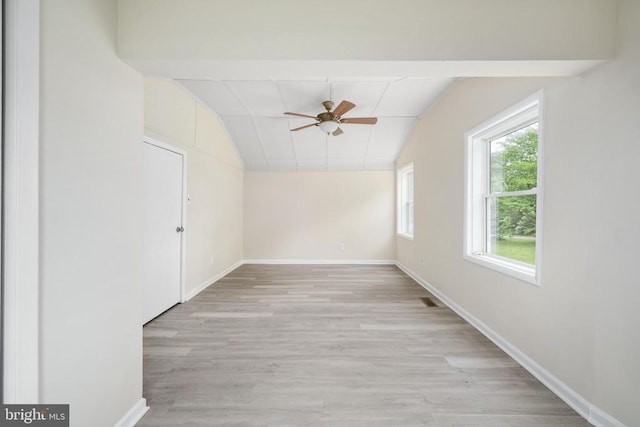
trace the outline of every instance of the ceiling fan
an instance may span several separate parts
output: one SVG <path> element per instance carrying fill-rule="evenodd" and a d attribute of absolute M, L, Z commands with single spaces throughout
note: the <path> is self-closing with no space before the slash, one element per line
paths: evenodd
<path fill-rule="evenodd" d="M 332 101 L 324 101 L 322 104 L 326 110 L 316 116 L 312 116 L 298 113 L 286 112 L 284 114 L 308 118 L 316 120 L 318 122 L 291 129 L 291 131 L 296 131 L 313 126 L 318 126 L 323 132 L 337 136 L 342 134 L 343 132 L 339 126 L 342 124 L 368 124 L 372 125 L 377 123 L 377 117 L 357 118 L 344 118 L 341 116 L 357 106 L 349 101 L 344 100 L 332 111 L 334 104 Z"/>

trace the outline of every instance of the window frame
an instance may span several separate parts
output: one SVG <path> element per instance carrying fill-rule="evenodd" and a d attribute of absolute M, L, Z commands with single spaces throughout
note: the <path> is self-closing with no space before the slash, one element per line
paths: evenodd
<path fill-rule="evenodd" d="M 410 240 L 414 240 L 415 226 L 415 175 L 413 162 L 409 162 L 397 170 L 396 178 L 397 182 L 397 236 Z M 411 200 L 407 200 L 407 176 L 411 175 Z M 413 220 L 409 231 L 408 227 L 408 213 L 410 209 Z"/>
<path fill-rule="evenodd" d="M 510 108 L 494 116 L 465 134 L 465 214 L 463 259 L 472 262 L 535 285 L 540 285 L 542 258 L 542 246 L 543 224 L 542 218 L 543 186 L 543 158 L 544 134 L 543 93 L 541 90 Z M 488 253 L 487 249 L 489 222 L 487 204 L 489 199 L 502 197 L 536 195 L 536 260 L 534 265 Z M 490 141 L 537 122 L 538 124 L 537 178 L 537 187 L 529 190 L 491 193 L 490 178 Z"/>

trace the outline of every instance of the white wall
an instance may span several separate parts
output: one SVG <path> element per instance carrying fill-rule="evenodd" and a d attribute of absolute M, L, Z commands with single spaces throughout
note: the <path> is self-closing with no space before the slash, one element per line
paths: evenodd
<path fill-rule="evenodd" d="M 403 0 L 373 3 L 369 0 L 325 0 L 322 4 L 331 14 L 319 11 L 318 3 L 287 0 L 268 2 L 261 0 L 214 1 L 210 0 L 121 0 L 119 46 L 123 58 L 150 60 L 228 60 L 232 59 L 327 60 L 519 60 L 600 59 L 613 57 L 616 3 L 609 0 L 546 0 L 526 1 L 504 0 Z M 520 31 L 527 24 L 529 31 Z"/>
<path fill-rule="evenodd" d="M 526 79 L 471 79 L 457 82 L 420 122 L 398 161 L 399 166 L 412 159 L 415 165 L 415 242 L 398 239 L 398 260 L 498 333 L 597 407 L 629 426 L 640 425 L 637 403 L 640 395 L 640 311 L 636 308 L 640 298 L 638 253 L 640 204 L 637 194 L 637 167 L 640 160 L 640 94 L 638 90 L 640 79 L 640 2 L 620 1 L 619 58 L 582 76 L 564 80 Z M 545 88 L 544 206 L 543 217 L 544 226 L 541 288 L 527 284 L 463 260 L 464 133 L 540 88 Z M 425 265 L 420 264 L 419 257 L 425 257 Z"/>
<path fill-rule="evenodd" d="M 39 111 L 40 13 L 38 0 L 3 1 L 3 38 L 5 48 L 3 54 L 3 91 L 2 179 L 2 219 L 3 223 L 2 240 L 2 331 L 3 345 L 2 399 L 3 403 L 38 402 L 39 384 L 39 244 Z"/>
<path fill-rule="evenodd" d="M 144 97 L 144 123 L 146 135 L 187 151 L 187 191 L 192 202 L 187 206 L 186 237 L 186 280 L 185 289 L 187 295 L 212 282 L 214 278 L 242 260 L 243 252 L 243 164 L 216 115 L 171 81 L 156 79 L 146 79 Z"/>
<path fill-rule="evenodd" d="M 141 147 L 142 129 L 143 81 L 140 75 L 121 62 L 116 55 L 117 6 L 112 0 L 58 0 L 41 2 L 41 134 L 40 253 L 41 257 L 40 298 L 41 316 L 40 401 L 46 403 L 70 403 L 71 426 L 112 426 L 142 398 L 141 266 L 142 262 L 139 170 L 142 166 Z"/>
<path fill-rule="evenodd" d="M 395 173 L 391 171 L 369 171 L 363 172 L 245 172 L 244 247 L 244 259 L 304 260 L 395 260 Z M 344 251 L 340 250 L 339 244 L 344 243 Z"/>

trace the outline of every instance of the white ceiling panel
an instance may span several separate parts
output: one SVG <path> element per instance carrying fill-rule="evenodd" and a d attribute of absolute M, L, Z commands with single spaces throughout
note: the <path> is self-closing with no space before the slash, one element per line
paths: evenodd
<path fill-rule="evenodd" d="M 436 79 L 368 78 L 346 77 L 338 79 L 320 76 L 316 79 L 290 80 L 228 80 L 222 81 L 180 80 L 181 84 L 219 114 L 248 170 L 360 170 L 393 169 L 394 162 L 414 127 L 417 118 L 441 93 L 451 83 L 450 79 Z M 376 125 L 345 124 L 341 126 L 344 133 L 337 137 L 325 135 L 317 126 L 292 132 L 293 128 L 316 123 L 313 118 L 307 119 L 283 115 L 288 111 L 314 116 L 324 111 L 321 102 L 332 98 L 336 105 L 344 99 L 357 105 L 345 117 L 379 117 Z"/>
<path fill-rule="evenodd" d="M 243 159 L 249 159 L 264 158 L 264 156 L 262 148 L 254 127 L 251 117 L 224 117 L 223 120 L 225 126 L 239 153 Z"/>
<path fill-rule="evenodd" d="M 374 113 L 379 116 L 395 117 L 402 116 L 410 116 L 417 117 L 433 102 L 437 99 L 440 95 L 451 83 L 451 79 L 408 79 L 390 83 L 378 107 Z"/>
<path fill-rule="evenodd" d="M 336 137 L 329 137 L 327 145 L 328 158 L 333 158 L 366 157 L 367 148 L 372 130 L 372 126 L 369 125 L 345 124 L 340 127 L 345 133 Z"/>
<path fill-rule="evenodd" d="M 327 160 L 324 156 L 323 158 L 306 158 L 298 160 L 298 166 L 299 170 L 326 170 Z"/>
<path fill-rule="evenodd" d="M 332 83 L 332 98 L 337 105 L 343 100 L 348 100 L 357 105 L 344 116 L 348 117 L 369 117 L 373 115 L 374 111 L 384 92 L 388 84 L 387 82 L 336 82 Z"/>
<path fill-rule="evenodd" d="M 373 130 L 367 153 L 368 157 L 383 157 L 395 160 L 405 142 L 408 138 L 414 127 L 416 122 L 416 118 L 381 118 Z"/>
<path fill-rule="evenodd" d="M 240 100 L 243 105 L 247 108 L 252 115 L 256 116 L 279 117 L 285 110 L 276 81 L 263 80 L 265 81 L 226 81 L 225 83 Z"/>
<path fill-rule="evenodd" d="M 297 170 L 298 165 L 296 160 L 293 158 L 269 158 L 268 163 L 271 170 Z"/>
<path fill-rule="evenodd" d="M 255 125 L 262 144 L 265 155 L 269 161 L 272 158 L 282 158 L 291 159 L 295 163 L 295 158 L 293 148 L 293 144 L 289 127 L 289 121 L 285 118 L 273 118 L 257 117 L 255 120 Z"/>
<path fill-rule="evenodd" d="M 351 158 L 327 158 L 327 170 L 362 170 L 364 165 L 365 161 L 364 157 L 355 157 Z"/>
<path fill-rule="evenodd" d="M 285 108 L 281 113 L 285 111 L 305 114 L 313 116 L 325 111 L 322 105 L 323 101 L 329 100 L 330 96 L 330 85 L 328 82 L 300 81 L 280 81 L 278 84 Z"/>
<path fill-rule="evenodd" d="M 298 160 L 305 158 L 321 158 L 325 159 L 327 155 L 327 136 L 321 130 L 316 127 L 312 127 L 289 133 L 293 139 L 295 153 Z M 291 128 L 302 126 L 309 123 L 309 121 L 304 119 L 291 119 L 289 120 Z"/>
<path fill-rule="evenodd" d="M 192 93 L 220 116 L 227 115 L 248 115 L 249 113 L 243 106 L 238 99 L 222 82 L 216 81 L 188 80 L 177 80 L 181 85 Z"/>

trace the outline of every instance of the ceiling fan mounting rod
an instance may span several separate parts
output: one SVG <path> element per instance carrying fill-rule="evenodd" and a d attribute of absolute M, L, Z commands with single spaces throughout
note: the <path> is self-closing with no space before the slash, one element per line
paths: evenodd
<path fill-rule="evenodd" d="M 333 109 L 334 103 L 331 101 L 325 101 L 321 103 L 327 111 L 328 112 L 329 112 Z"/>

